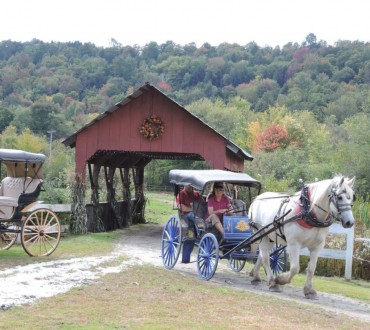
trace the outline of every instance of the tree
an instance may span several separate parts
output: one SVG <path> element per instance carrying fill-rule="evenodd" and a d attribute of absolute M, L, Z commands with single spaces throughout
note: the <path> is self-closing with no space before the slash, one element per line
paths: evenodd
<path fill-rule="evenodd" d="M 12 149 L 16 148 L 18 136 L 17 134 L 17 130 L 15 126 L 8 126 L 2 133 L 0 136 L 1 147 L 3 148 Z"/>
<path fill-rule="evenodd" d="M 257 136 L 257 140 L 254 146 L 253 150 L 256 152 L 261 151 L 270 152 L 276 149 L 280 148 L 284 149 L 289 145 L 289 141 L 288 132 L 285 128 L 279 125 L 273 124 Z"/>
<path fill-rule="evenodd" d="M 370 121 L 368 113 L 359 113 L 350 118 L 345 119 L 344 123 L 341 125 L 341 129 L 347 134 L 343 137 L 339 136 L 337 139 L 338 143 L 337 148 L 337 160 L 343 172 L 348 176 L 356 176 L 356 192 L 364 198 L 367 198 L 370 190 L 370 173 L 369 169 L 370 159 Z"/>
<path fill-rule="evenodd" d="M 316 46 L 317 42 L 317 39 L 315 34 L 311 33 L 307 35 L 305 39 L 307 44 L 309 47 L 313 47 Z"/>
<path fill-rule="evenodd" d="M 0 132 L 2 132 L 5 128 L 9 126 L 9 125 L 12 121 L 14 117 L 14 115 L 12 112 L 5 108 L 0 107 Z"/>
<path fill-rule="evenodd" d="M 22 131 L 22 133 L 18 136 L 17 141 L 15 147 L 17 149 L 23 150 L 31 152 L 40 153 L 45 152 L 47 149 L 48 144 L 46 138 L 44 137 L 37 136 L 31 133 L 30 129 L 27 128 Z"/>

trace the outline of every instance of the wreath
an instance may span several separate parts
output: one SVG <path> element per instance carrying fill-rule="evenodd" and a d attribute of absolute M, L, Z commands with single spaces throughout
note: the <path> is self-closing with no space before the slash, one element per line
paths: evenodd
<path fill-rule="evenodd" d="M 139 129 L 140 134 L 142 135 L 146 138 L 150 140 L 157 138 L 163 134 L 165 126 L 164 122 L 163 122 L 159 116 L 155 115 L 151 115 L 151 116 L 145 118 L 142 124 Z"/>

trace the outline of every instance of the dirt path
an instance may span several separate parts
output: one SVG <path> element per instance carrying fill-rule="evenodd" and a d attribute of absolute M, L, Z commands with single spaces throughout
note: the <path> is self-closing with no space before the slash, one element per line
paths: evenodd
<path fill-rule="evenodd" d="M 140 229 L 133 229 L 124 235 L 113 253 L 104 257 L 90 257 L 39 263 L 7 269 L 0 272 L 0 309 L 6 310 L 12 306 L 31 302 L 37 299 L 51 296 L 68 291 L 73 287 L 91 283 L 107 273 L 119 272 L 131 265 L 136 264 L 148 263 L 162 268 L 162 261 L 160 255 L 160 245 L 162 230 L 162 226 L 149 224 Z M 245 270 L 239 273 L 232 272 L 227 266 L 220 263 L 215 275 L 210 281 L 241 290 L 263 295 L 272 295 L 281 299 L 294 301 L 309 306 L 320 307 L 331 312 L 357 318 L 370 323 L 370 304 L 366 304 L 359 301 L 341 296 L 319 292 L 319 299 L 313 301 L 305 299 L 301 287 L 285 286 L 282 293 L 270 293 L 265 282 L 257 286 L 251 285 L 251 278 L 247 276 Z M 198 277 L 195 260 L 195 253 L 193 252 L 191 264 L 183 264 L 179 261 L 172 271 L 182 272 L 190 276 Z M 126 256 L 130 258 L 116 267 L 107 267 L 106 263 L 115 259 L 120 256 Z"/>

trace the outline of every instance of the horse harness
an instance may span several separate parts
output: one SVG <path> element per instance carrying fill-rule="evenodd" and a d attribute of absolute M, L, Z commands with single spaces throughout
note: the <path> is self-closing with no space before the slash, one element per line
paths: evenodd
<path fill-rule="evenodd" d="M 286 220 L 280 216 L 284 212 L 288 202 L 291 200 L 291 196 L 288 196 L 281 201 L 281 205 L 273 222 L 273 224 L 276 229 L 276 236 L 281 238 L 286 241 L 283 229 L 284 224 L 295 221 L 303 227 L 308 229 L 315 228 L 321 228 L 328 227 L 333 224 L 334 220 L 340 221 L 341 213 L 344 211 L 350 210 L 352 205 L 348 203 L 344 204 L 338 204 L 339 195 L 346 194 L 345 190 L 339 194 L 336 193 L 336 186 L 332 187 L 329 197 L 329 205 L 333 203 L 338 212 L 337 216 L 332 212 L 330 212 L 315 204 L 315 206 L 326 213 L 328 214 L 324 221 L 319 221 L 316 215 L 311 208 L 309 185 L 304 184 L 299 197 L 300 203 L 294 200 L 292 201 L 297 205 L 292 211 L 294 212 L 294 216 Z"/>

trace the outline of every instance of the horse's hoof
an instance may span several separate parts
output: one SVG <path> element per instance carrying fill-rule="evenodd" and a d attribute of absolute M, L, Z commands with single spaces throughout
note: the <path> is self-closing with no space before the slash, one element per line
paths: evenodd
<path fill-rule="evenodd" d="M 251 282 L 252 285 L 256 285 L 255 286 L 260 284 L 261 282 L 261 280 L 259 279 L 253 279 Z"/>
<path fill-rule="evenodd" d="M 282 292 L 282 291 L 279 285 L 273 285 L 269 287 L 269 291 L 274 292 Z"/>
<path fill-rule="evenodd" d="M 305 296 L 307 299 L 314 300 L 318 300 L 318 298 L 317 293 L 309 293 L 305 294 Z"/>

